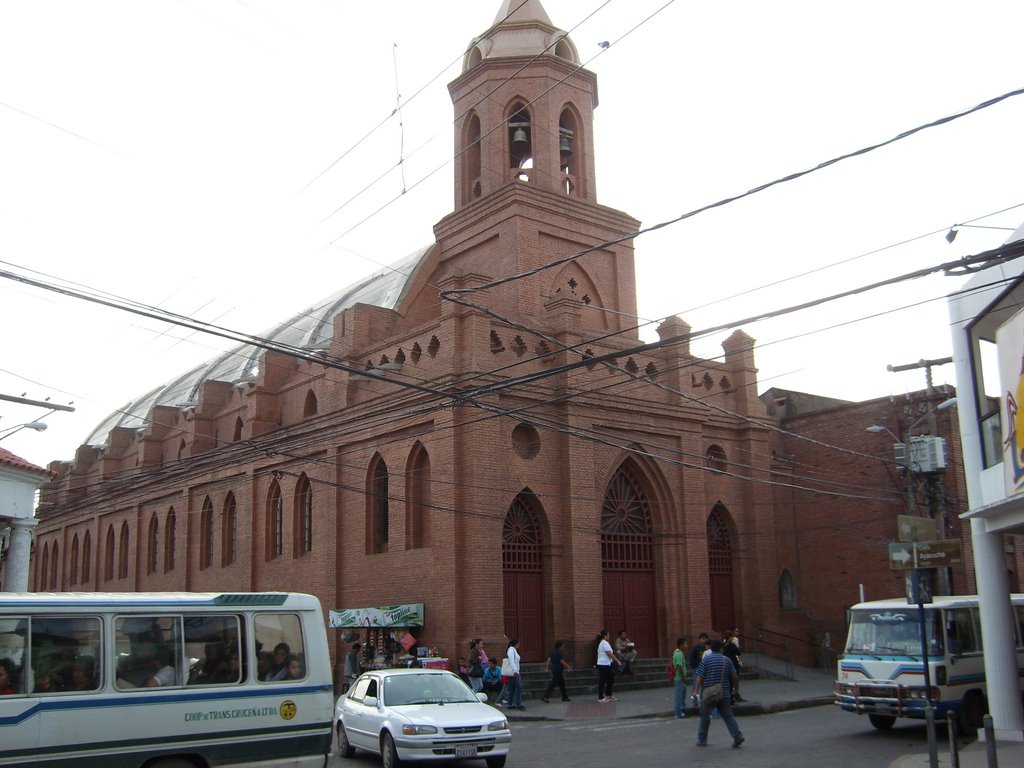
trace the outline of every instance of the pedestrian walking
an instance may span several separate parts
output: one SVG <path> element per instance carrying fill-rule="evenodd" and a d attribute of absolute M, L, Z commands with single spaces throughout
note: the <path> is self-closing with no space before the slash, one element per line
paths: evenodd
<path fill-rule="evenodd" d="M 608 639 L 610 632 L 606 629 L 601 629 L 597 639 L 597 655 L 596 666 L 598 673 L 598 702 L 603 703 L 615 701 L 616 697 L 612 695 L 613 685 L 613 665 L 622 663 L 621 659 L 617 658 Z"/>
<path fill-rule="evenodd" d="M 687 673 L 685 647 L 686 641 L 685 637 L 678 637 L 672 660 L 675 671 L 674 684 L 674 712 L 677 719 L 686 718 L 685 706 L 686 694 L 686 682 L 685 678 Z"/>
<path fill-rule="evenodd" d="M 745 740 L 731 709 L 731 692 L 738 679 L 736 668 L 728 658 L 722 654 L 722 642 L 716 639 L 712 641 L 708 652 L 704 654 L 700 664 L 695 672 L 694 695 L 700 697 L 700 722 L 698 733 L 697 747 L 706 747 L 708 732 L 712 711 L 717 711 L 720 715 L 733 739 L 733 747 L 738 749 Z"/>
<path fill-rule="evenodd" d="M 546 661 L 546 670 L 551 675 L 544 694 L 541 700 L 547 704 L 556 684 L 560 691 L 563 701 L 570 701 L 566 691 L 564 672 L 569 671 L 571 667 L 566 660 L 562 648 L 564 644 L 563 640 L 559 639 L 555 641 L 554 646 Z"/>

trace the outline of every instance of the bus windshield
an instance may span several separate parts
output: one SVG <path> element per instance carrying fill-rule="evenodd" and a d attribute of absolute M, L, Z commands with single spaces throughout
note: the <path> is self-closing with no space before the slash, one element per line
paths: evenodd
<path fill-rule="evenodd" d="M 895 609 L 884 609 L 856 610 L 852 612 L 850 628 L 845 652 L 875 655 L 902 655 L 913 657 L 921 657 L 921 628 L 918 609 L 908 608 L 907 610 Z M 939 611 L 926 611 L 925 616 L 929 656 L 940 656 L 944 652 Z"/>

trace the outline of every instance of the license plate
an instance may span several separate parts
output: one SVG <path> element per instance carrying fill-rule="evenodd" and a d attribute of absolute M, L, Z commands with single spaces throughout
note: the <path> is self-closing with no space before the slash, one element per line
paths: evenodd
<path fill-rule="evenodd" d="M 474 745 L 456 745 L 455 750 L 455 758 L 473 758 L 477 756 L 477 747 Z"/>

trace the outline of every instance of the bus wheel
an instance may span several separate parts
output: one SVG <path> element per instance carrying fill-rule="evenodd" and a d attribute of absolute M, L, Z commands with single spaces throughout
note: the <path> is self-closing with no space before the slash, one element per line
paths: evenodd
<path fill-rule="evenodd" d="M 966 738 L 976 738 L 979 729 L 983 726 L 983 719 L 986 708 L 983 698 L 978 691 L 972 691 L 965 695 L 961 705 L 960 714 L 957 721 L 959 735 Z"/>
<path fill-rule="evenodd" d="M 887 715 L 869 714 L 869 720 L 874 728 L 878 730 L 888 730 L 892 728 L 896 720 L 895 716 Z"/>
<path fill-rule="evenodd" d="M 382 760 L 384 768 L 398 768 L 400 762 L 395 744 L 393 738 L 390 733 L 385 732 L 381 740 L 381 748 Z"/>
<path fill-rule="evenodd" d="M 355 753 L 355 749 L 349 742 L 347 738 L 347 733 L 342 723 L 339 721 L 337 725 L 336 743 L 339 756 L 346 758 L 351 758 Z"/>

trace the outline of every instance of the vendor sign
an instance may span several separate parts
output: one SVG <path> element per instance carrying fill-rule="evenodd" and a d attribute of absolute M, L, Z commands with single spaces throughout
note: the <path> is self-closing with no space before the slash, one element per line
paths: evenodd
<path fill-rule="evenodd" d="M 397 605 L 342 609 L 333 609 L 329 611 L 330 626 L 337 628 L 356 628 L 419 627 L 424 626 L 424 603 L 419 603 Z"/>

